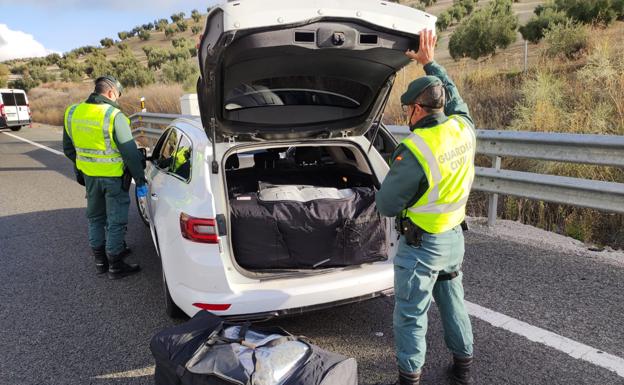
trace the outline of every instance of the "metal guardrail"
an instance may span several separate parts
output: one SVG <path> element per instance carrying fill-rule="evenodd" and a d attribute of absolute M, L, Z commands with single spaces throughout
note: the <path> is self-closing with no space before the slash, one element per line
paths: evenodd
<path fill-rule="evenodd" d="M 525 198 L 594 209 L 624 214 L 624 183 L 617 183 L 551 175 L 540 174 L 500 169 L 502 157 L 515 157 L 542 160 L 619 167 L 624 168 L 624 136 L 567 134 L 559 133 L 526 132 L 491 130 L 477 130 L 477 153 L 492 158 L 492 168 L 477 167 L 473 189 L 490 194 L 488 217 L 488 225 L 493 226 L 496 218 L 498 202 L 498 194 L 511 195 Z M 166 125 L 179 118 L 199 119 L 195 116 L 148 113 L 137 113 L 130 117 L 132 123 L 144 125 L 133 130 L 134 137 L 145 136 L 158 139 L 163 129 L 154 129 L 152 125 Z M 409 135 L 409 129 L 405 126 L 386 126 L 399 141 Z"/>
<path fill-rule="evenodd" d="M 477 153 L 492 157 L 492 168 L 477 167 L 473 189 L 490 193 L 488 216 L 488 225 L 493 226 L 496 218 L 498 194 L 509 195 L 538 200 L 581 207 L 585 207 L 617 213 L 624 213 L 624 184 L 609 182 L 507 170 L 501 170 L 501 157 L 514 157 L 541 160 L 620 167 L 624 167 L 624 136 L 600 135 L 588 135 L 557 133 L 507 131 L 501 130 L 477 130 Z M 392 134 L 401 139 L 409 135 L 409 129 L 404 126 L 387 126 Z"/>

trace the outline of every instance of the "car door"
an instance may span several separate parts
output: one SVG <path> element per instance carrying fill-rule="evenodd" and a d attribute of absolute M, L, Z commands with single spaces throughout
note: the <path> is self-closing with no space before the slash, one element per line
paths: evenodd
<path fill-rule="evenodd" d="M 29 107 L 26 95 L 24 92 L 15 92 L 14 94 L 16 105 L 18 120 L 22 124 L 30 122 L 30 116 Z"/>
<path fill-rule="evenodd" d="M 19 118 L 17 109 L 16 105 L 15 94 L 11 91 L 2 92 L 2 102 L 4 106 L 4 110 L 6 117 L 8 127 L 9 126 L 13 126 L 17 124 Z"/>
<path fill-rule="evenodd" d="M 184 211 L 187 203 L 193 198 L 189 186 L 191 175 L 192 144 L 188 136 L 176 127 L 172 127 L 164 143 L 158 159 L 154 159 L 156 171 L 152 179 L 149 196 L 151 208 L 151 218 L 155 233 L 161 248 L 161 257 L 163 253 L 162 247 L 175 247 L 176 243 L 180 241 L 180 213 Z M 163 257 L 163 265 L 167 264 Z"/>

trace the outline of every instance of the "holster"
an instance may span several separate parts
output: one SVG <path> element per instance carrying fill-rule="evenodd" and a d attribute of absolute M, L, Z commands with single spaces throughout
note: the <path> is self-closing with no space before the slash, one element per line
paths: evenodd
<path fill-rule="evenodd" d="M 122 190 L 127 192 L 128 191 L 129 191 L 132 179 L 132 176 L 129 170 L 125 165 L 124 168 L 122 176 Z"/>
<path fill-rule="evenodd" d="M 418 247 L 422 244 L 422 236 L 425 232 L 413 223 L 409 218 L 397 216 L 395 219 L 395 227 L 398 232 L 405 237 L 405 241 L 409 246 Z"/>

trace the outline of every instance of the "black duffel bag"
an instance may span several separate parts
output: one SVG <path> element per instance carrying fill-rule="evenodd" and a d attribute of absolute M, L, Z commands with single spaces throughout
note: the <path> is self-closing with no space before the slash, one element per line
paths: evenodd
<path fill-rule="evenodd" d="M 301 337 L 294 336 L 279 328 L 263 328 L 242 324 L 230 323 L 206 311 L 201 311 L 186 323 L 163 330 L 152 338 L 150 348 L 156 360 L 155 385 L 353 385 L 357 385 L 357 365 L 354 359 L 323 350 Z"/>

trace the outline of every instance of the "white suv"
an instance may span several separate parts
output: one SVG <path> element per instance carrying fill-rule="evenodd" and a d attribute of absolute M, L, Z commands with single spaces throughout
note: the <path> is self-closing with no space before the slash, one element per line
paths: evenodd
<path fill-rule="evenodd" d="M 391 219 L 380 217 L 375 208 L 373 195 L 388 171 L 387 158 L 397 143 L 379 122 L 397 71 L 409 63 L 404 53 L 408 48 L 417 49 L 419 30 L 434 29 L 436 18 L 423 12 L 385 1 L 340 1 L 244 0 L 228 2 L 211 10 L 199 49 L 201 73 L 197 89 L 202 120 L 177 119 L 167 128 L 148 158 L 146 173 L 149 189 L 147 201 L 138 207 L 149 228 L 162 263 L 167 312 L 174 317 L 181 310 L 190 316 L 202 309 L 233 318 L 266 318 L 364 300 L 393 292 L 392 260 L 398 239 Z"/>

